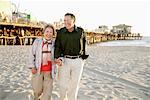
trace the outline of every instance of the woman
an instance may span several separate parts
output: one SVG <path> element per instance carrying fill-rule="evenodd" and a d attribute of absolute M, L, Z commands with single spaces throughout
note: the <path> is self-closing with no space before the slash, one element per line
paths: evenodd
<path fill-rule="evenodd" d="M 53 85 L 52 72 L 52 67 L 54 59 L 53 55 L 54 47 L 53 35 L 55 34 L 55 30 L 53 26 L 51 25 L 46 25 L 43 31 L 44 32 L 44 36 L 43 38 L 39 38 L 35 40 L 32 46 L 32 51 L 30 59 L 30 66 L 32 74 L 32 85 L 34 93 L 34 100 L 39 100 L 39 98 L 41 95 L 41 99 L 40 100 L 50 100 L 51 98 Z"/>

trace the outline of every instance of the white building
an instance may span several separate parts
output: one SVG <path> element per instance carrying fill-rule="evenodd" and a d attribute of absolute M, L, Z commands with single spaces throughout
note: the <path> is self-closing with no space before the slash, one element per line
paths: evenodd
<path fill-rule="evenodd" d="M 54 22 L 53 24 L 56 29 L 59 29 L 65 26 L 63 20 L 61 18 L 58 22 Z"/>
<path fill-rule="evenodd" d="M 128 25 L 122 24 L 120 24 L 112 27 L 114 28 L 111 30 L 113 33 L 122 34 L 127 34 L 131 33 L 131 27 L 133 27 Z"/>
<path fill-rule="evenodd" d="M 95 32 L 102 33 L 109 32 L 108 26 L 104 25 L 99 26 L 96 30 L 95 28 Z"/>
<path fill-rule="evenodd" d="M 4 21 L 9 22 L 10 21 L 12 16 L 11 12 L 12 8 L 11 10 L 12 5 L 10 1 L 8 0 L 0 0 L 0 21 Z"/>

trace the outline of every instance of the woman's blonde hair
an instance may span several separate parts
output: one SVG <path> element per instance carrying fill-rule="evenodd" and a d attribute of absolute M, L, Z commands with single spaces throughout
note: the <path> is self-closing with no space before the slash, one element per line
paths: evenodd
<path fill-rule="evenodd" d="M 45 25 L 45 27 L 43 29 L 43 35 L 45 31 L 47 28 L 52 28 L 53 32 L 53 35 L 57 34 L 56 33 L 56 31 L 53 25 L 49 24 Z"/>

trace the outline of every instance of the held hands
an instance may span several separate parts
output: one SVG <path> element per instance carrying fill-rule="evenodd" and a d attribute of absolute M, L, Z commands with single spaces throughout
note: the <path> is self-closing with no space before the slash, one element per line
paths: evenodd
<path fill-rule="evenodd" d="M 62 59 L 59 58 L 55 60 L 55 62 L 58 66 L 62 66 Z"/>
<path fill-rule="evenodd" d="M 59 58 L 55 60 L 55 62 L 58 66 L 62 66 L 63 62 L 62 63 L 62 59 Z M 32 74 L 36 74 L 37 73 L 37 69 L 33 67 L 31 70 Z"/>

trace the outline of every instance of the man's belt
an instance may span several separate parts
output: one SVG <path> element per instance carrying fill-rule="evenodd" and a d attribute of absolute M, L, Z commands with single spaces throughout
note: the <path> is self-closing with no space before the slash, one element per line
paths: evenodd
<path fill-rule="evenodd" d="M 82 56 L 80 55 L 74 56 L 66 55 L 63 57 L 73 59 L 80 58 Z"/>

